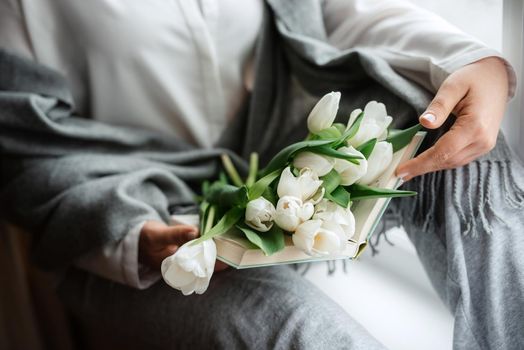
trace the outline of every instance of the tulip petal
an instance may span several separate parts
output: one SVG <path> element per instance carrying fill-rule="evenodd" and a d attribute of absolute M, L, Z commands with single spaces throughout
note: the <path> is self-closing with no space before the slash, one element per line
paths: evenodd
<path fill-rule="evenodd" d="M 309 151 L 305 151 L 300 153 L 294 158 L 293 162 L 293 166 L 299 169 L 308 168 L 312 170 L 317 176 L 323 176 L 330 172 L 333 167 L 334 163 L 334 159 L 329 157 L 323 156 Z"/>
<path fill-rule="evenodd" d="M 340 238 L 336 233 L 329 230 L 324 229 L 320 229 L 315 236 L 314 241 L 313 251 L 319 254 L 323 255 L 327 255 L 336 253 L 341 250 L 341 242 Z"/>
<path fill-rule="evenodd" d="M 391 143 L 385 141 L 381 141 L 376 144 L 373 150 L 368 159 L 368 169 L 366 174 L 361 178 L 356 183 L 367 185 L 371 184 L 377 180 L 383 172 L 387 169 L 391 162 L 393 157 L 393 151 Z"/>
<path fill-rule="evenodd" d="M 338 92 L 330 92 L 322 97 L 313 108 L 309 115 L 307 119 L 307 125 L 309 130 L 313 133 L 317 133 L 324 129 L 329 128 L 333 123 L 336 117 L 338 109 L 341 94 Z"/>
<path fill-rule="evenodd" d="M 277 193 L 280 198 L 286 196 L 290 196 L 294 197 L 301 198 L 301 190 L 300 185 L 298 181 L 292 173 L 290 167 L 286 167 L 282 172 L 277 188 Z"/>

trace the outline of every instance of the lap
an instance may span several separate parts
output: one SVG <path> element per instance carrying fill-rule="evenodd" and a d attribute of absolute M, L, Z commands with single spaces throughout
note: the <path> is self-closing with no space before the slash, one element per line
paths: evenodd
<path fill-rule="evenodd" d="M 61 297 L 74 314 L 85 322 L 95 322 L 115 337 L 121 337 L 151 348 L 254 348 L 258 349 L 279 348 L 325 348 L 368 349 L 383 348 L 367 332 L 336 304 L 314 286 L 289 267 L 274 267 L 246 270 L 229 270 L 215 275 L 207 292 L 202 295 L 183 296 L 177 291 L 160 282 L 146 290 L 139 291 L 78 271 L 70 273 L 59 288 Z"/>

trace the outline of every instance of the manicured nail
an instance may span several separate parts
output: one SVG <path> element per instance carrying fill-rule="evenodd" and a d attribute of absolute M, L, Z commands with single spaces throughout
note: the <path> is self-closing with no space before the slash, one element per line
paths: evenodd
<path fill-rule="evenodd" d="M 436 121 L 436 119 L 435 115 L 434 115 L 430 113 L 427 113 L 423 115 L 422 118 L 431 123 L 432 123 Z"/>

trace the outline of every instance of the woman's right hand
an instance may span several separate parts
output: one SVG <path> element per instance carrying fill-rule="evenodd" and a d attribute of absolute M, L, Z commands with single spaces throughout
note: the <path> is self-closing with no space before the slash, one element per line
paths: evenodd
<path fill-rule="evenodd" d="M 190 225 L 166 225 L 165 223 L 156 221 L 146 221 L 140 233 L 139 244 L 139 248 L 138 261 L 142 264 L 156 270 L 160 269 L 162 261 L 167 257 L 175 253 L 178 248 L 187 242 L 197 238 L 199 234 L 197 227 Z M 215 266 L 215 271 L 219 271 L 223 270 L 229 266 L 217 260 Z"/>

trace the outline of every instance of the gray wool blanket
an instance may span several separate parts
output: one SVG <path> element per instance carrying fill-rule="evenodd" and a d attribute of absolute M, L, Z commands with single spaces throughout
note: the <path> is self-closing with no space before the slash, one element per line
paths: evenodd
<path fill-rule="evenodd" d="M 319 2 L 311 0 L 277 1 L 267 1 L 266 17 L 256 50 L 256 79 L 254 89 L 242 111 L 232 123 L 214 149 L 200 149 L 172 137 L 142 129 L 105 124 L 75 113 L 73 100 L 64 78 L 52 70 L 0 49 L 0 205 L 3 218 L 23 227 L 33 235 L 35 260 L 43 267 L 54 268 L 65 266 L 81 255 L 108 242 L 120 240 L 135 224 L 145 220 L 161 220 L 168 222 L 170 214 L 193 204 L 201 182 L 216 176 L 219 169 L 218 156 L 224 152 L 229 153 L 240 168 L 246 170 L 245 159 L 253 151 L 259 152 L 263 162 L 267 162 L 278 150 L 306 136 L 305 119 L 309 110 L 321 95 L 335 89 L 343 93 L 338 120 L 345 121 L 350 111 L 373 99 L 385 102 L 397 128 L 416 124 L 418 115 L 426 106 L 431 95 L 419 86 L 401 76 L 371 51 L 350 50 L 341 51 L 328 44 Z M 426 146 L 439 136 L 441 130 L 431 133 Z"/>

